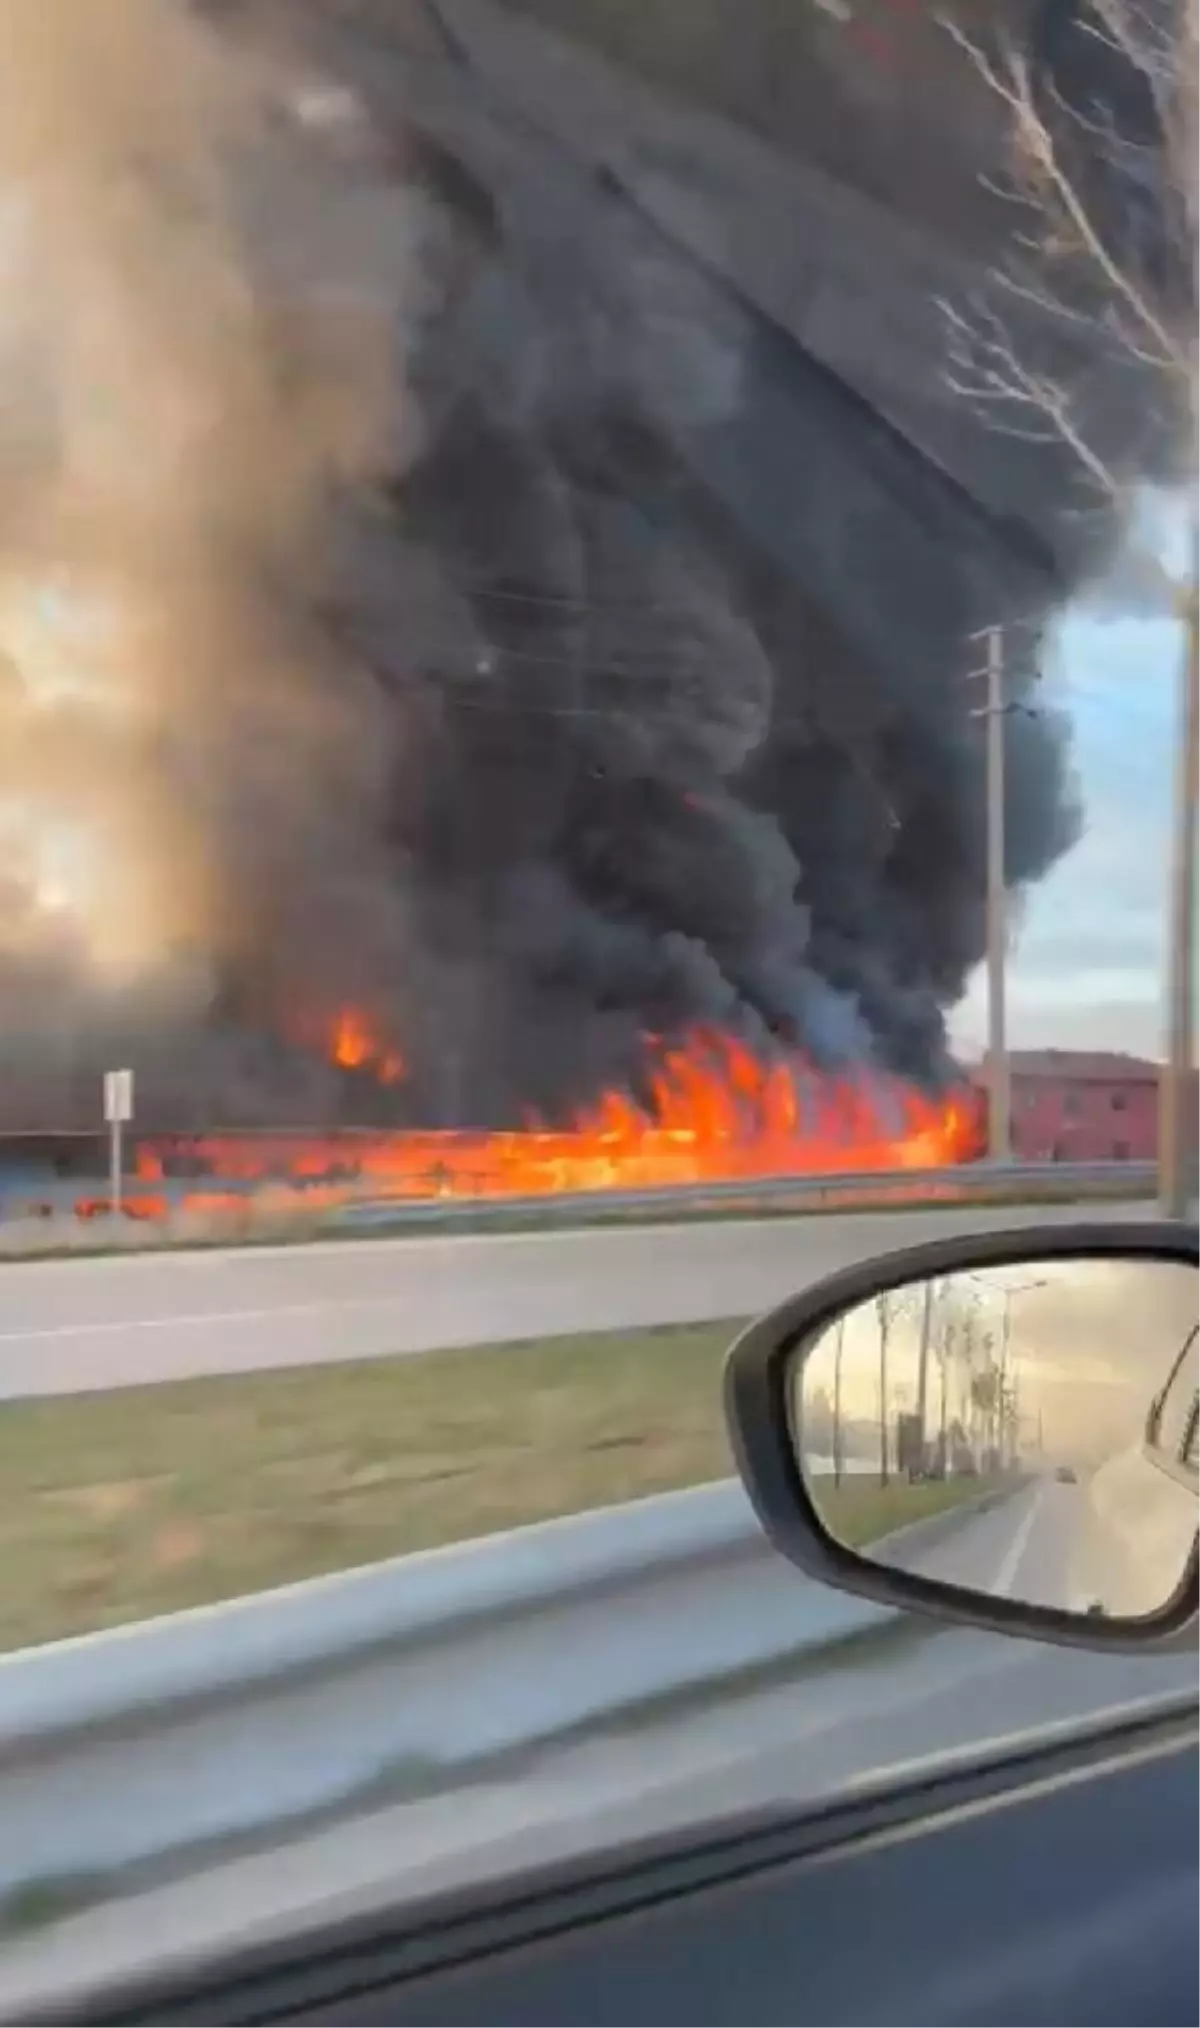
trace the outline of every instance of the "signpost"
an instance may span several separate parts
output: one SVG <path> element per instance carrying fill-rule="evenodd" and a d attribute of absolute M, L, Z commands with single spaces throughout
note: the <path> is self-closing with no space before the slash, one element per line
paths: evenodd
<path fill-rule="evenodd" d="M 104 1077 L 104 1110 L 109 1129 L 110 1151 L 110 1214 L 118 1217 L 122 1208 L 123 1159 L 123 1127 L 133 1119 L 134 1077 L 131 1069 L 108 1071 Z"/>

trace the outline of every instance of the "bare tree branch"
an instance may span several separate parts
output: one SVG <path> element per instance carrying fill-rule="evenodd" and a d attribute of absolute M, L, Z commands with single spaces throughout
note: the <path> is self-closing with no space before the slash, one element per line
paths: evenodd
<path fill-rule="evenodd" d="M 1058 441 L 1070 450 L 1089 489 L 1114 502 L 1127 496 L 1126 479 L 1097 437 L 1095 378 L 1098 362 L 1143 377 L 1148 418 L 1176 417 L 1184 463 L 1192 462 L 1182 434 L 1196 416 L 1196 0 L 1080 0 L 1075 25 L 1102 50 L 1127 96 L 1110 100 L 1085 77 L 1077 90 L 1043 73 L 1031 54 L 1003 37 L 984 50 L 949 19 L 944 27 L 1007 110 L 1011 143 L 1010 181 L 993 180 L 999 194 L 1024 210 L 1004 260 L 968 302 L 940 304 L 949 336 L 948 380 L 951 390 L 1008 435 L 1026 442 Z"/>
<path fill-rule="evenodd" d="M 1061 151 L 1038 106 L 1028 59 L 1011 45 L 1006 46 L 1002 69 L 978 51 L 952 22 L 947 29 L 1009 108 L 1014 120 L 1014 144 L 1031 187 L 1027 195 L 1040 207 L 1048 232 L 1065 223 L 1071 227 L 1079 245 L 1115 297 L 1122 299 L 1135 317 L 1155 339 L 1159 353 L 1165 359 L 1180 360 L 1180 349 L 1150 300 L 1118 260 L 1109 251 L 1104 236 L 1061 159 Z M 1102 133 L 1110 149 L 1111 139 L 1102 122 L 1085 120 L 1056 93 L 1053 94 L 1063 113 L 1094 134 Z M 1092 0 L 1095 5 L 1117 7 L 1127 0 Z"/>

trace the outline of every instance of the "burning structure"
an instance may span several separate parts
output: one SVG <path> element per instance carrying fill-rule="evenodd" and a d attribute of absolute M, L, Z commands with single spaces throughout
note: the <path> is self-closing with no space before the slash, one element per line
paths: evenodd
<path fill-rule="evenodd" d="M 724 1171 L 969 1156 L 979 1140 L 954 1094 L 944 1023 L 983 947 L 984 835 L 979 629 L 1009 627 L 1009 880 L 1016 895 L 1067 850 L 1078 829 L 1062 723 L 1034 697 L 1041 630 L 1119 537 L 1121 489 L 1164 468 L 1144 375 L 1027 306 L 1013 340 L 1073 367 L 1119 489 L 1098 503 L 1063 445 L 999 435 L 946 391 L 939 306 L 982 287 L 1012 222 L 979 178 L 1003 156 L 1000 114 L 922 5 L 794 10 L 786 116 L 721 50 L 672 52 L 665 0 L 617 48 L 596 0 L 414 0 L 406 10 L 353 0 L 131 0 L 99 30 L 73 0 L 11 0 L 12 43 L 0 87 L 0 150 L 15 204 L 6 245 L 0 650 L 0 1126 L 33 1129 L 92 1121 L 103 1067 L 135 1063 L 143 1125 L 193 1135 L 296 1124 L 475 1134 L 494 1157 L 535 1120 L 676 1174 L 715 1136 Z M 1075 63 L 1067 0 L 1045 0 L 1029 32 L 1056 18 L 1055 89 Z M 766 0 L 738 0 L 739 45 L 766 33 Z"/>

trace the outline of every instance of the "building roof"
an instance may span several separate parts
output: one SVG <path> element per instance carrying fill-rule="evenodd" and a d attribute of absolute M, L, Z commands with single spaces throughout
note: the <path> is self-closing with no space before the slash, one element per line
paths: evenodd
<path fill-rule="evenodd" d="M 1012 1076 L 1077 1080 L 1118 1080 L 1142 1082 L 1157 1082 L 1162 1068 L 1157 1062 L 1126 1053 L 1109 1051 L 1076 1051 L 1051 1048 L 1010 1052 L 1010 1072 Z"/>

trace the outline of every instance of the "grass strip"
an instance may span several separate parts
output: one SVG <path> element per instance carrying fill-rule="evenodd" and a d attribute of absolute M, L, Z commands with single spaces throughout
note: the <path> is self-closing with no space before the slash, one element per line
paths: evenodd
<path fill-rule="evenodd" d="M 190 1380 L 95 1394 L 11 1401 L 0 1406 L 0 1650 L 35 1645 L 549 1519 L 717 1480 L 733 1473 L 721 1413 L 720 1373 L 736 1322 L 583 1335 L 332 1366 Z M 847 1540 L 859 1543 L 971 1494 L 976 1482 L 882 1488 L 865 1478 L 843 1484 L 830 1517 Z"/>
<path fill-rule="evenodd" d="M 335 1366 L 192 1380 L 98 1394 L 16 1401 L 0 1404 L 0 1649 L 35 1644 L 370 1563 L 393 1556 L 727 1476 L 732 1472 L 720 1411 L 720 1370 L 737 1324 L 575 1336 Z"/>
<path fill-rule="evenodd" d="M 831 1532 L 848 1547 L 859 1548 L 893 1532 L 930 1518 L 968 1501 L 978 1500 L 988 1489 L 988 1482 L 967 1476 L 911 1483 L 904 1479 L 894 1479 L 885 1487 L 873 1479 L 847 1479 L 836 1489 L 830 1480 L 821 1481 L 818 1504 L 822 1519 Z"/>

